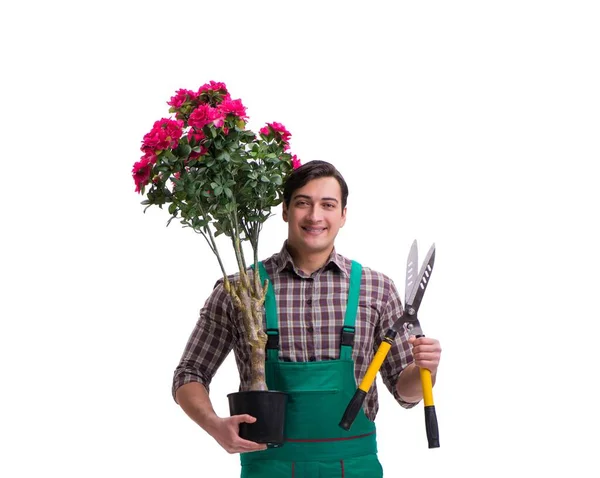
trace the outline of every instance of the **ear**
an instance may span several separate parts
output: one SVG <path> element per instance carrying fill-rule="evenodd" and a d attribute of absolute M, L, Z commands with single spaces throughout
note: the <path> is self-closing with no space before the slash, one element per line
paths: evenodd
<path fill-rule="evenodd" d="M 346 220 L 347 207 L 345 207 L 342 212 L 342 218 L 340 226 L 340 228 L 344 226 L 346 221 Z"/>
<path fill-rule="evenodd" d="M 286 222 L 287 224 L 288 220 L 288 211 L 285 202 L 283 202 L 282 205 L 282 217 L 285 223 Z"/>

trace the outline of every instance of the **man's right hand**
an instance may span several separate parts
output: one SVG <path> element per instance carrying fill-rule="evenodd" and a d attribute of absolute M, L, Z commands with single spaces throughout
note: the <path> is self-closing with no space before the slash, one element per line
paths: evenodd
<path fill-rule="evenodd" d="M 217 418 L 212 424 L 210 432 L 211 436 L 230 454 L 237 453 L 259 451 L 267 449 L 267 445 L 245 440 L 239 436 L 239 423 L 254 423 L 257 419 L 247 414 L 242 415 L 236 415 L 224 418 Z"/>

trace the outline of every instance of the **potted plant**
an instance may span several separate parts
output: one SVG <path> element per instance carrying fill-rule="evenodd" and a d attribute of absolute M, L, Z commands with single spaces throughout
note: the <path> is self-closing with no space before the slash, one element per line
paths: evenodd
<path fill-rule="evenodd" d="M 142 158 L 134 164 L 132 172 L 137 192 L 145 196 L 141 205 L 166 207 L 171 216 L 166 225 L 175 219 L 203 237 L 218 261 L 223 277 L 224 287 L 243 318 L 243 325 L 251 350 L 252 378 L 249 390 L 238 392 L 268 392 L 265 376 L 265 348 L 267 336 L 263 326 L 264 302 L 269 284 L 260 282 L 259 274 L 253 274 L 249 269 L 243 246 L 244 241 L 249 242 L 253 253 L 252 263 L 254 270 L 258 272 L 258 250 L 260 233 L 265 222 L 272 214 L 272 209 L 283 201 L 283 185 L 291 171 L 300 165 L 300 161 L 288 151 L 290 134 L 282 124 L 273 122 L 260 129 L 258 135 L 245 128 L 248 117 L 240 99 L 232 99 L 224 83 L 211 81 L 195 91 L 180 88 L 167 103 L 172 116 L 156 121 L 151 131 L 142 138 Z M 227 273 L 215 238 L 222 234 L 229 238 L 239 272 L 232 281 Z M 240 429 L 240 434 L 255 441 L 278 442 L 272 438 L 260 439 L 264 432 L 257 430 L 258 438 L 251 436 L 248 426 L 246 430 Z M 237 394 L 230 394 L 230 408 L 232 414 L 253 412 L 233 410 L 232 400 Z"/>

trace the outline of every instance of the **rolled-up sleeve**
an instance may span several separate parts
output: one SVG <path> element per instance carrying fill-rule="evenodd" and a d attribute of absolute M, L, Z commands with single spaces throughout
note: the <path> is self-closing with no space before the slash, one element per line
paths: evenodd
<path fill-rule="evenodd" d="M 406 330 L 397 334 L 394 343 L 390 349 L 380 369 L 382 380 L 384 384 L 400 405 L 404 408 L 413 408 L 417 403 L 405 402 L 399 395 L 396 388 L 396 383 L 401 372 L 414 360 L 408 340 L 410 336 Z M 403 309 L 400 297 L 395 285 L 390 278 L 386 305 L 381 315 L 380 328 L 378 331 L 381 341 L 392 325 L 403 315 Z"/>
<path fill-rule="evenodd" d="M 208 392 L 211 381 L 217 370 L 231 351 L 233 347 L 234 337 L 232 330 L 232 318 L 234 314 L 234 308 L 231 299 L 223 287 L 222 281 L 218 281 L 206 302 L 200 311 L 199 318 L 189 338 L 179 363 L 175 370 L 172 385 L 172 395 L 175 400 L 177 389 L 183 385 L 192 382 L 198 382 L 204 385 Z"/>

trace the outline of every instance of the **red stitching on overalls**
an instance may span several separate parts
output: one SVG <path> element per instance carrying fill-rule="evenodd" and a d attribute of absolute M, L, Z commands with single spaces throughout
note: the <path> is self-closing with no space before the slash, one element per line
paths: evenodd
<path fill-rule="evenodd" d="M 305 443 L 308 442 L 329 442 L 344 441 L 362 438 L 369 436 L 374 434 L 376 432 L 370 432 L 370 433 L 349 437 L 334 438 L 326 439 L 286 439 L 287 442 Z"/>

